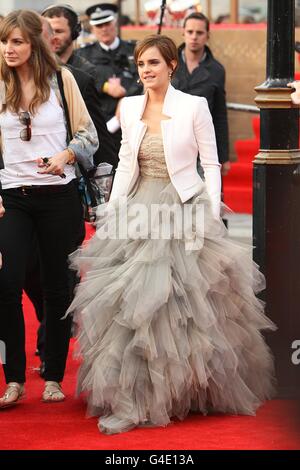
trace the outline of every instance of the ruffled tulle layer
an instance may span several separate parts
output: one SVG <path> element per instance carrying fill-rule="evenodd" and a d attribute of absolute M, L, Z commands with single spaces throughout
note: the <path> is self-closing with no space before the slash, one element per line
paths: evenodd
<path fill-rule="evenodd" d="M 72 267 L 80 272 L 83 276 L 70 309 L 78 326 L 78 346 L 83 359 L 78 378 L 78 392 L 87 392 L 88 414 L 100 416 L 99 427 L 102 432 L 114 433 L 145 425 L 166 426 L 172 417 L 183 419 L 191 409 L 205 413 L 212 411 L 234 414 L 252 414 L 263 401 L 271 397 L 273 386 L 273 360 L 260 332 L 264 329 L 274 329 L 274 324 L 263 314 L 264 306 L 254 295 L 264 288 L 264 279 L 251 258 L 251 248 L 230 240 L 221 221 L 213 219 L 206 190 L 189 201 L 192 216 L 186 218 L 187 231 L 177 240 L 179 223 L 170 218 L 171 239 L 163 238 L 161 234 L 166 227 L 162 218 L 154 214 L 150 224 L 144 209 L 157 205 L 183 207 L 173 186 L 168 180 L 141 178 L 129 199 L 99 207 L 97 232 L 90 242 L 71 256 Z M 124 226 L 138 207 L 143 208 L 139 226 L 133 224 L 136 230 L 129 228 L 130 238 L 124 236 Z M 117 239 L 105 238 L 109 226 L 117 226 Z M 152 237 L 137 237 L 134 233 L 150 233 L 150 225 Z"/>

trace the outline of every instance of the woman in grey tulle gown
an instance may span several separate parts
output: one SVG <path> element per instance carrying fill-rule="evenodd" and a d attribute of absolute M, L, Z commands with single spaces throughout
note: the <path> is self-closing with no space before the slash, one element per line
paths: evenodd
<path fill-rule="evenodd" d="M 256 293 L 264 288 L 264 278 L 251 259 L 251 247 L 231 241 L 220 218 L 220 166 L 218 162 L 213 124 L 206 100 L 180 92 L 169 84 L 177 64 L 176 46 L 170 38 L 152 35 L 137 45 L 135 56 L 141 80 L 145 88 L 145 95 L 123 99 L 121 107 L 122 141 L 119 163 L 109 203 L 98 207 L 96 234 L 86 245 L 71 256 L 72 267 L 81 273 L 82 278 L 70 309 L 78 326 L 78 345 L 82 360 L 78 381 L 78 392 L 86 392 L 89 415 L 99 416 L 99 430 L 108 434 L 123 432 L 138 426 L 165 426 L 174 418 L 182 419 L 192 410 L 205 414 L 212 411 L 233 414 L 254 414 L 258 406 L 273 393 L 273 360 L 260 331 L 274 328 L 273 323 L 265 316 L 262 302 L 256 298 Z M 196 165 L 198 152 L 205 175 L 205 183 L 198 175 Z"/>

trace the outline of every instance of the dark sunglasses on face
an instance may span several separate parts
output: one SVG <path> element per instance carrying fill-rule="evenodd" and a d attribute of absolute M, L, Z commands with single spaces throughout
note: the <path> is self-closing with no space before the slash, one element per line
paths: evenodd
<path fill-rule="evenodd" d="M 20 131 L 20 139 L 23 141 L 30 141 L 31 139 L 31 120 L 30 115 L 29 113 L 25 111 L 26 112 L 20 112 L 19 116 L 19 120 L 21 124 L 26 126 L 25 128 Z"/>

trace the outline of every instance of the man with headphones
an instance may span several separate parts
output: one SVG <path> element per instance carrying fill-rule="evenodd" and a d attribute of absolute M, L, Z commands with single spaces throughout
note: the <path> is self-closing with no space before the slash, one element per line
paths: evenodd
<path fill-rule="evenodd" d="M 74 54 L 74 47 L 73 42 L 79 37 L 81 30 L 81 24 L 78 16 L 75 10 L 69 4 L 58 4 L 56 5 L 50 5 L 42 11 L 41 15 L 49 20 L 54 34 L 53 47 L 54 51 L 59 57 L 62 62 L 77 68 L 89 74 L 94 78 L 97 90 L 101 86 L 101 82 L 97 83 L 97 74 L 96 67 L 89 61 Z"/>

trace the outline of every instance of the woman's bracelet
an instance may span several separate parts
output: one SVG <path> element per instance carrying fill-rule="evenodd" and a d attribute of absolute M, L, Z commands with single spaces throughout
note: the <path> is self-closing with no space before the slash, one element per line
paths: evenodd
<path fill-rule="evenodd" d="M 73 150 L 71 148 L 67 147 L 66 150 L 68 152 L 69 156 L 69 158 L 67 162 L 68 165 L 73 165 L 75 163 L 76 159 L 75 154 Z"/>

